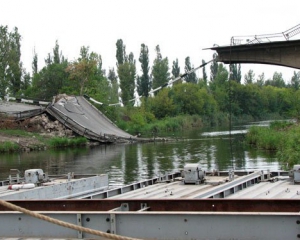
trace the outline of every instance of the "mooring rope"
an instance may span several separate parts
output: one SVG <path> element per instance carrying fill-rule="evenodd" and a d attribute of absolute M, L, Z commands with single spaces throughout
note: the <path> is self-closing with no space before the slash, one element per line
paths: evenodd
<path fill-rule="evenodd" d="M 42 220 L 47 221 L 54 224 L 68 228 L 83 232 L 98 236 L 104 237 L 109 239 L 124 240 L 138 240 L 138 239 L 127 237 L 122 236 L 114 234 L 107 233 L 100 231 L 84 227 L 69 223 L 59 220 L 43 215 L 18 206 L 16 205 L 0 199 L 0 204 L 5 207 L 11 209 L 15 211 L 18 211 L 33 217 L 38 218 Z"/>

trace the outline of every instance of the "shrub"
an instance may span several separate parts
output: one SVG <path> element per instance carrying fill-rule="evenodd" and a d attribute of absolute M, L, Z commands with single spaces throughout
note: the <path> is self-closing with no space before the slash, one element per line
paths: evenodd
<path fill-rule="evenodd" d="M 11 152 L 20 150 L 20 148 L 18 144 L 13 142 L 5 141 L 4 142 L 0 142 L 0 152 Z"/>

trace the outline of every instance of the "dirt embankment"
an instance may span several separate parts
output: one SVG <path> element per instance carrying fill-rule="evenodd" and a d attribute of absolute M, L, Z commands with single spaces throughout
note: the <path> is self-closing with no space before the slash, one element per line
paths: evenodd
<path fill-rule="evenodd" d="M 74 134 L 72 130 L 68 129 L 56 120 L 51 119 L 46 113 L 25 120 L 16 122 L 8 119 L 4 119 L 0 122 L 0 142 L 13 142 L 18 144 L 20 148 L 25 151 L 38 150 L 42 150 L 46 148 L 46 140 L 53 137 L 74 137 Z M 28 132 L 28 134 L 13 134 L 8 131 L 1 131 L 2 130 L 22 130 Z M 36 132 L 41 137 L 36 137 Z"/>

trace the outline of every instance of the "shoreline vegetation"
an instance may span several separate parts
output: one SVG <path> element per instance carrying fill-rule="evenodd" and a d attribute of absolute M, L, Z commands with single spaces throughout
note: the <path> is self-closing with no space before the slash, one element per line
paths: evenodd
<path fill-rule="evenodd" d="M 14 152 L 23 151 L 27 152 L 34 151 L 39 151 L 48 149 L 67 148 L 77 146 L 89 146 L 99 144 L 90 141 L 84 137 L 74 135 L 69 133 L 67 136 L 57 136 L 57 134 L 62 132 L 60 127 L 51 130 L 56 132 L 46 133 L 45 129 L 41 129 L 42 124 L 36 124 L 39 122 L 35 117 L 28 120 L 26 120 L 21 124 L 13 124 L 11 123 L 0 129 L 0 152 Z M 199 128 L 211 126 L 228 126 L 229 122 L 229 115 L 221 114 L 212 119 L 206 119 L 198 115 L 182 115 L 175 117 L 165 118 L 161 120 L 157 120 L 146 124 L 139 124 L 133 119 L 129 119 L 118 121 L 118 126 L 132 135 L 138 135 L 144 138 L 160 137 L 164 137 L 171 134 L 169 133 L 179 132 L 195 128 Z M 232 118 L 235 123 L 248 122 L 256 120 L 249 116 L 245 116 L 237 118 Z M 44 126 L 53 125 L 43 114 L 41 118 L 48 123 Z M 279 116 L 271 116 L 275 117 L 279 118 Z M 33 120 L 34 124 L 30 124 Z"/>
<path fill-rule="evenodd" d="M 273 121 L 269 127 L 252 126 L 246 135 L 245 140 L 246 143 L 251 145 L 256 148 L 265 150 L 274 151 L 276 152 L 276 156 L 279 162 L 282 163 L 283 167 L 287 169 L 291 167 L 296 164 L 299 164 L 300 154 L 300 126 L 298 122 L 284 121 Z"/>
<path fill-rule="evenodd" d="M 6 129 L 0 129 L 0 152 L 35 151 L 49 149 L 74 147 L 75 146 L 88 146 L 98 144 L 90 141 L 84 137 L 78 136 L 55 136 L 42 132 L 35 127 L 28 129 L 29 124 L 25 124 L 15 125 L 10 128 L 6 126 Z M 137 135 L 148 138 L 159 137 L 171 132 L 181 131 L 190 129 L 202 127 L 205 125 L 201 117 L 196 115 L 192 116 L 180 116 L 153 122 L 153 123 L 142 126 L 137 124 L 133 121 L 126 121 L 118 122 L 122 129 L 133 135 Z"/>
<path fill-rule="evenodd" d="M 65 137 L 54 137 L 43 135 L 39 133 L 27 132 L 26 130 L 14 129 L 8 130 L 0 130 L 0 146 L 0 153 L 9 152 L 16 152 L 25 151 L 25 152 L 45 150 L 51 148 L 65 148 L 77 146 L 85 146 L 89 144 L 88 140 L 83 137 L 75 137 L 71 138 Z"/>

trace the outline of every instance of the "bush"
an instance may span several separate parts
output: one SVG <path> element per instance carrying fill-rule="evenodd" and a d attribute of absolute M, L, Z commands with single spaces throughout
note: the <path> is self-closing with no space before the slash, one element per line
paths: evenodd
<path fill-rule="evenodd" d="M 287 166 L 291 167 L 295 164 L 300 164 L 300 126 L 296 125 L 289 122 L 274 122 L 269 128 L 265 127 L 251 127 L 249 131 L 246 135 L 246 139 L 247 143 L 255 145 L 256 147 L 268 150 L 275 150 L 278 160 L 283 163 L 285 167 Z"/>
<path fill-rule="evenodd" d="M 87 139 L 83 137 L 79 137 L 71 139 L 63 137 L 56 137 L 51 139 L 50 138 L 49 143 L 50 147 L 57 148 L 61 148 L 71 146 L 78 146 L 85 145 L 87 143 Z"/>
<path fill-rule="evenodd" d="M 5 141 L 4 142 L 0 142 L 0 152 L 11 152 L 20 150 L 20 148 L 18 144 L 13 142 Z"/>

